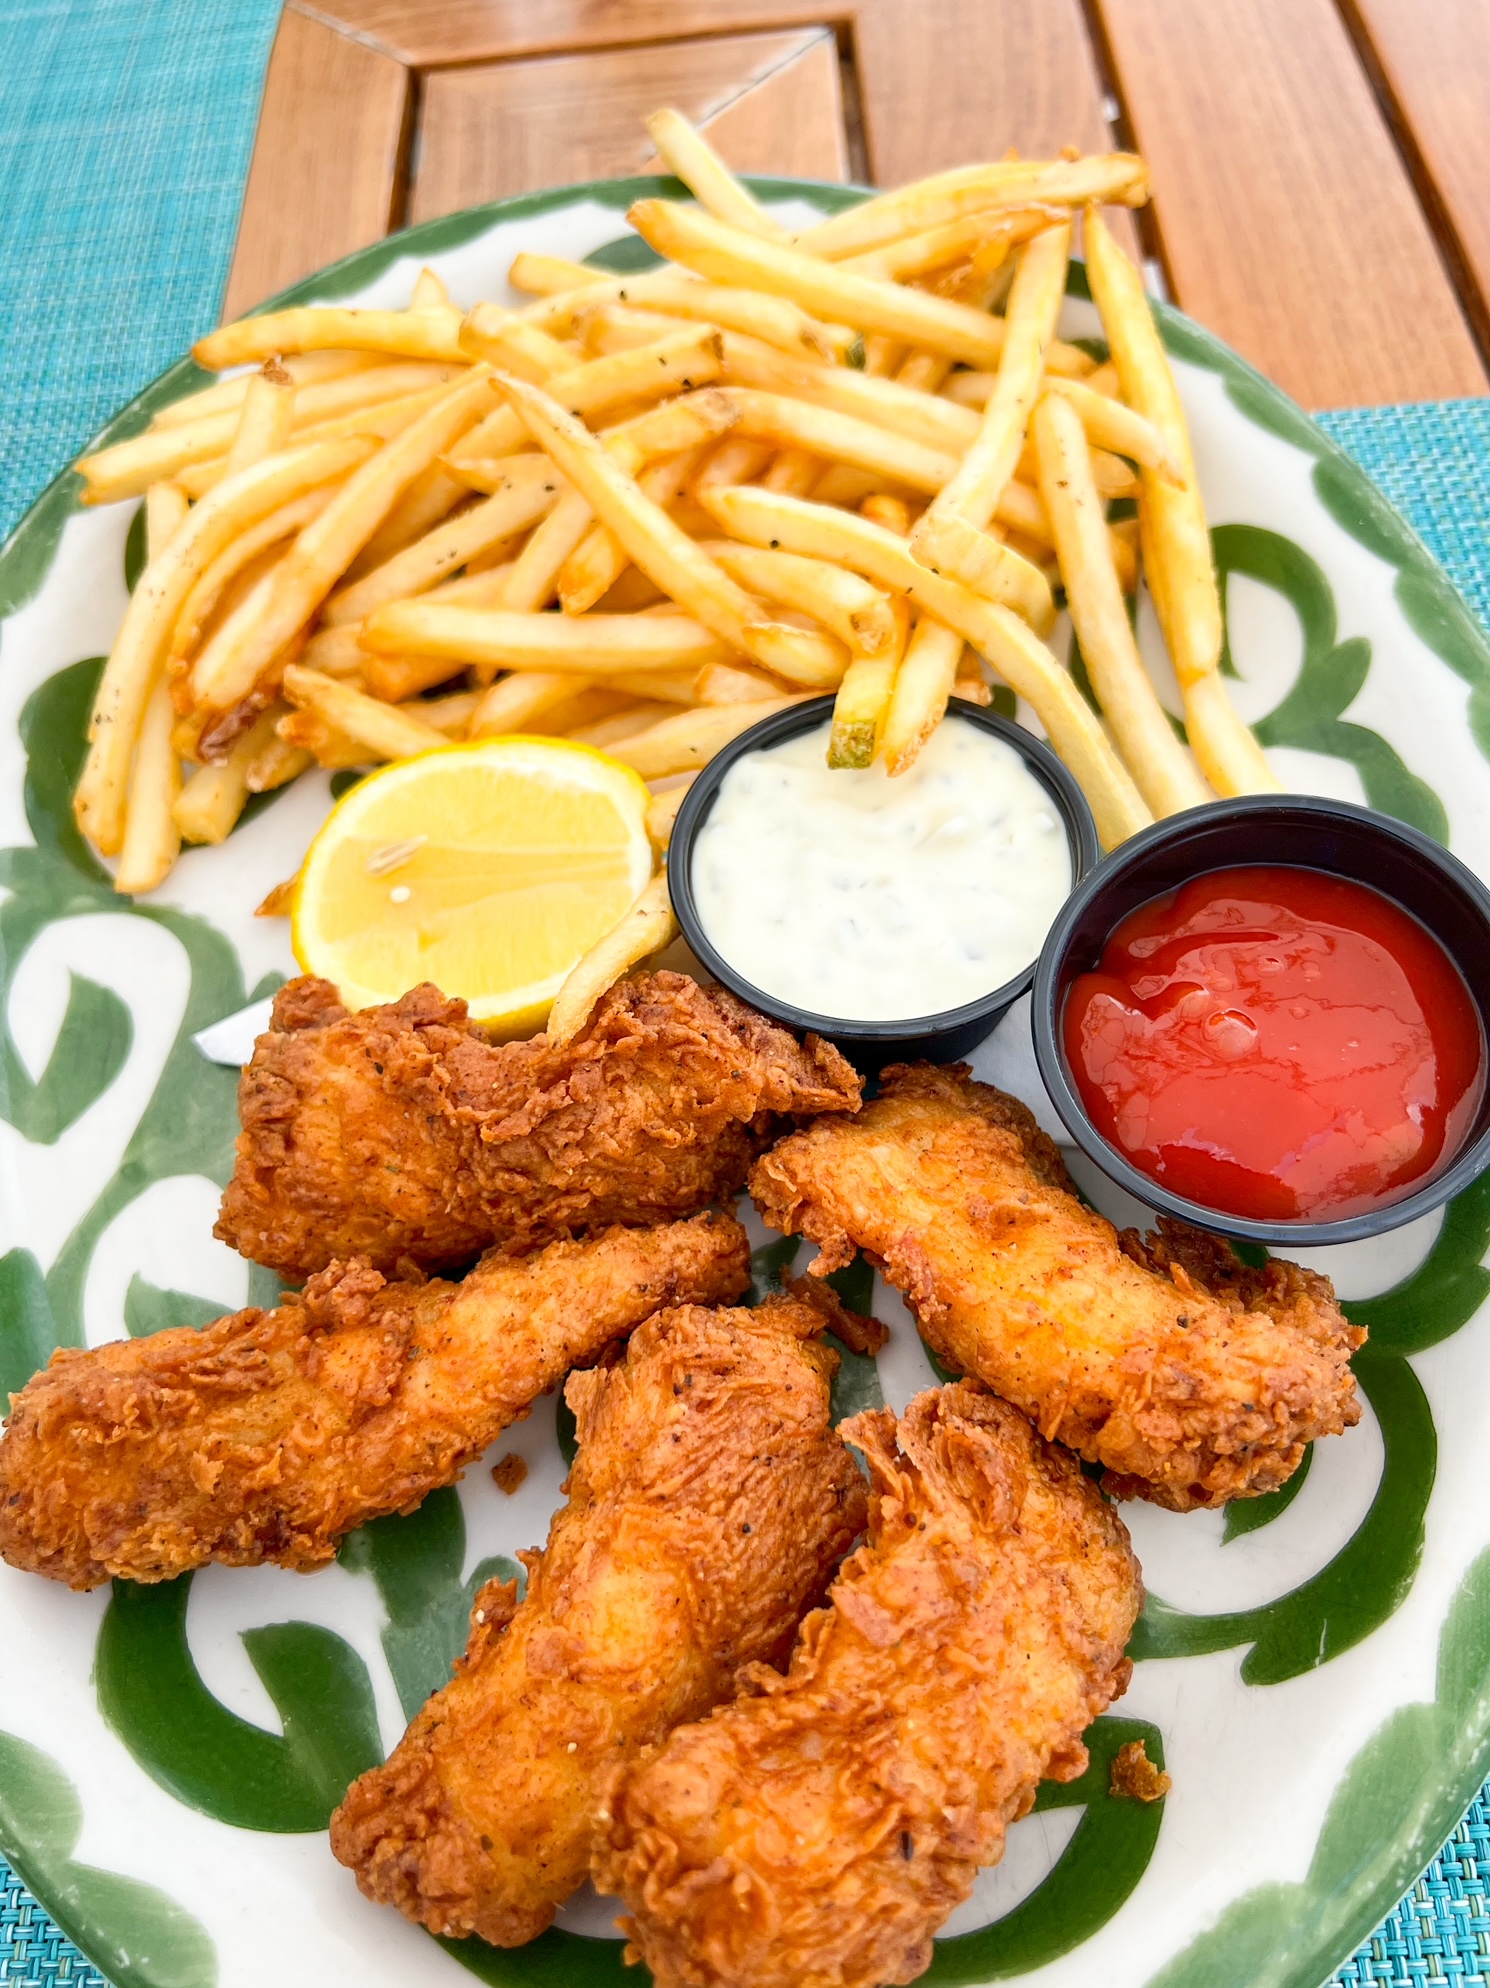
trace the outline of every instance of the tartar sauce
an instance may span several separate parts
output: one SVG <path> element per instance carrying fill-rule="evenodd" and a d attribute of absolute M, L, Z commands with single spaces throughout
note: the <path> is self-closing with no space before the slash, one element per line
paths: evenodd
<path fill-rule="evenodd" d="M 690 872 L 698 918 L 719 954 L 764 993 L 816 1015 L 863 1022 L 916 1019 L 953 1010 L 999 988 L 1031 964 L 1072 884 L 1067 832 L 1048 791 L 1013 747 L 953 713 L 934 733 L 910 770 L 891 780 L 880 763 L 860 771 L 827 768 L 828 725 L 742 757 L 729 770 L 693 846 Z"/>

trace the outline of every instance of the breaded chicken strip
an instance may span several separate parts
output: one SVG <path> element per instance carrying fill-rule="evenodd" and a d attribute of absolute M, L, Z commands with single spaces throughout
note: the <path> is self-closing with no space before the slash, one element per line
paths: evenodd
<path fill-rule="evenodd" d="M 1141 1578 L 1124 1527 L 1068 1454 L 1044 1443 L 1021 1416 L 970 1381 L 919 1395 L 901 1420 L 876 1410 L 843 1425 L 842 1434 L 864 1450 L 872 1476 L 869 1542 L 844 1565 L 824 1609 L 806 1620 L 786 1678 L 760 1667 L 742 1680 L 749 1694 L 672 1736 L 613 1778 L 595 1841 L 596 1885 L 625 1899 L 633 1944 L 659 1988 L 868 1988 L 913 1982 L 931 1962 L 933 1933 L 970 1893 L 977 1870 L 1002 1856 L 1007 1825 L 1029 1811 L 1040 1779 L 1073 1780 L 1086 1766 L 1082 1732 L 1126 1687 L 1131 1668 L 1123 1653 L 1142 1601 Z"/>
<path fill-rule="evenodd" d="M 501 1947 L 534 1939 L 587 1873 L 596 1784 L 617 1762 L 728 1696 L 738 1665 L 784 1660 L 803 1611 L 815 1604 L 865 1520 L 860 1472 L 831 1428 L 829 1391 L 837 1356 L 813 1341 L 823 1316 L 795 1299 L 774 1299 L 754 1311 L 670 1310 L 634 1334 L 623 1365 L 572 1376 L 565 1393 L 577 1416 L 580 1451 L 544 1553 L 528 1556 L 528 1594 L 518 1604 L 515 1583 L 490 1582 L 477 1598 L 469 1650 L 452 1683 L 428 1702 L 387 1764 L 357 1781 L 332 1823 L 331 1847 L 369 1897 L 391 1903 L 439 1934 L 475 1933 Z"/>
<path fill-rule="evenodd" d="M 451 1483 L 536 1397 L 663 1306 L 736 1298 L 748 1283 L 748 1240 L 734 1217 L 707 1215 L 651 1231 L 613 1230 L 582 1243 L 556 1243 L 526 1260 L 489 1256 L 462 1282 L 389 1283 L 364 1262 L 336 1263 L 274 1311 L 244 1310 L 203 1330 L 177 1329 L 84 1351 L 60 1351 L 16 1398 L 0 1447 L 0 1555 L 13 1565 L 86 1589 L 117 1575 L 144 1582 L 169 1579 L 211 1561 L 310 1568 L 331 1560 L 342 1535 L 378 1514 L 413 1510 L 431 1489 Z"/>
<path fill-rule="evenodd" d="M 1184 1511 L 1271 1491 L 1293 1474 L 1309 1441 L 1355 1424 L 1361 1413 L 1348 1358 L 1366 1335 L 1343 1318 L 1327 1279 L 1283 1261 L 1253 1270 L 1217 1239 L 1167 1219 L 1147 1242 L 1112 1225 L 1078 1201 L 1057 1150 L 1021 1103 L 971 1079 L 965 1069 L 918 1065 L 885 1071 L 882 1095 L 852 1121 L 822 1123 L 785 1139 L 754 1168 L 750 1188 L 767 1222 L 823 1245 L 815 1270 L 826 1273 L 864 1249 L 905 1296 L 931 1349 L 948 1365 L 980 1379 L 1031 1417 L 1043 1433 L 1108 1468 L 1108 1491 Z"/>
<path fill-rule="evenodd" d="M 860 1080 L 832 1047 L 809 1036 L 805 1046 L 725 992 L 706 992 L 686 976 L 667 972 L 634 977 L 609 991 L 578 1038 L 556 1047 L 545 1036 L 495 1047 L 456 1002 L 423 985 L 393 1004 L 348 1015 L 328 982 L 304 979 L 287 984 L 241 1082 L 238 1161 L 214 1232 L 245 1255 L 292 1277 L 306 1277 L 337 1257 L 360 1256 L 387 1273 L 405 1259 L 428 1269 L 452 1269 L 494 1244 L 518 1253 L 556 1237 L 614 1223 L 643 1226 L 689 1214 L 739 1189 L 772 1115 L 856 1109 Z"/>

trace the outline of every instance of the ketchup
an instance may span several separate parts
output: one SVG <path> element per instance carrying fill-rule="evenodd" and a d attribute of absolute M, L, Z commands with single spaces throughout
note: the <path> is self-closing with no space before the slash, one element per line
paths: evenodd
<path fill-rule="evenodd" d="M 1464 980 L 1437 941 L 1402 908 L 1368 887 L 1311 869 L 1253 866 L 1216 871 L 1139 907 L 1112 932 L 1097 968 L 1073 981 L 1063 1015 L 1065 1053 L 1096 1129 L 1133 1165 L 1172 1191 L 1220 1212 L 1261 1220 L 1335 1219 L 1389 1203 L 1455 1153 L 1479 1105 L 1485 1057 L 1480 1020 Z"/>

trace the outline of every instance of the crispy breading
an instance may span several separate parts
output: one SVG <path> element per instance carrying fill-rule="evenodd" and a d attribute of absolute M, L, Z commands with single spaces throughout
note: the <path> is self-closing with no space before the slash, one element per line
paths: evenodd
<path fill-rule="evenodd" d="M 805 1622 L 786 1678 L 760 1667 L 743 1678 L 747 1694 L 615 1772 L 596 1834 L 596 1885 L 625 1899 L 633 1945 L 659 1988 L 872 1988 L 914 1981 L 931 1961 L 933 1933 L 969 1894 L 978 1870 L 1002 1856 L 1007 1825 L 1029 1811 L 1040 1779 L 1073 1780 L 1087 1765 L 1082 1732 L 1126 1686 L 1131 1668 L 1123 1652 L 1143 1598 L 1140 1574 L 1123 1525 L 1069 1455 L 1043 1442 L 1020 1414 L 969 1381 L 919 1395 L 901 1419 L 876 1410 L 843 1425 L 842 1434 L 863 1449 L 872 1477 L 869 1541 L 844 1566 L 823 1609 Z"/>
<path fill-rule="evenodd" d="M 146 1582 L 168 1579 L 213 1560 L 239 1566 L 269 1561 L 304 1570 L 331 1560 L 342 1535 L 380 1513 L 413 1510 L 431 1489 L 451 1483 L 537 1396 L 663 1306 L 736 1298 L 748 1284 L 748 1240 L 733 1216 L 705 1215 L 655 1230 L 613 1230 L 582 1242 L 559 1242 L 524 1260 L 490 1255 L 462 1282 L 390 1282 L 364 1262 L 336 1263 L 274 1311 L 245 1310 L 202 1330 L 177 1329 L 84 1351 L 63 1351 L 17 1395 L 0 1447 L 0 1554 L 11 1564 L 87 1589 L 115 1575 Z"/>
<path fill-rule="evenodd" d="M 491 1583 L 478 1595 L 469 1650 L 454 1680 L 425 1706 L 388 1763 L 357 1781 L 332 1823 L 332 1848 L 368 1896 L 391 1903 L 440 1934 L 476 1933 L 502 1947 L 532 1940 L 586 1875 L 596 1784 L 619 1760 L 727 1697 L 738 1665 L 784 1660 L 803 1611 L 815 1604 L 865 1521 L 863 1479 L 830 1425 L 830 1384 L 837 1357 L 812 1339 L 823 1317 L 795 1300 L 773 1299 L 754 1311 L 684 1308 L 660 1314 L 633 1334 L 623 1365 L 572 1375 L 565 1393 L 577 1416 L 580 1451 L 544 1553 L 528 1556 L 528 1594 L 518 1604 L 515 1584 Z"/>
<path fill-rule="evenodd" d="M 237 1165 L 214 1233 L 247 1256 L 292 1277 L 308 1276 L 336 1258 L 358 1255 L 388 1273 L 404 1258 L 430 1270 L 456 1268 L 493 1244 L 519 1253 L 547 1240 L 607 1224 L 646 1225 L 686 1215 L 739 1189 L 773 1115 L 854 1110 L 861 1094 L 858 1077 L 831 1046 L 810 1036 L 804 1045 L 723 991 L 706 991 L 682 974 L 638 974 L 609 991 L 580 1035 L 558 1047 L 545 1036 L 495 1047 L 467 1017 L 465 1004 L 424 985 L 388 1006 L 347 1014 L 328 982 L 304 979 L 286 985 L 242 1079 Z"/>
<path fill-rule="evenodd" d="M 1361 1414 L 1348 1358 L 1366 1335 L 1343 1317 L 1328 1279 L 1284 1261 L 1249 1267 L 1222 1241 L 1166 1219 L 1148 1241 L 1116 1229 L 1077 1199 L 1056 1148 L 1020 1102 L 970 1079 L 965 1069 L 918 1065 L 885 1071 L 881 1096 L 852 1120 L 824 1121 L 786 1138 L 754 1167 L 750 1189 L 767 1222 L 823 1245 L 814 1271 L 825 1273 L 865 1250 L 905 1296 L 930 1347 L 949 1367 L 977 1377 L 1030 1415 L 1042 1432 L 1106 1467 L 1105 1489 L 1184 1511 L 1274 1490 L 1296 1470 L 1308 1442 L 1351 1426 Z"/>

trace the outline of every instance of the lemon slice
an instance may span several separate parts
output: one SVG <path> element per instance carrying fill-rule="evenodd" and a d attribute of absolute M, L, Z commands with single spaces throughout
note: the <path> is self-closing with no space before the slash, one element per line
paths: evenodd
<path fill-rule="evenodd" d="M 644 822 L 649 790 L 635 772 L 592 748 L 562 739 L 513 736 L 433 750 L 370 775 L 347 793 L 326 820 L 305 858 L 292 905 L 292 944 L 302 970 L 332 980 L 352 1009 L 392 1001 L 424 980 L 468 1001 L 471 1015 L 506 1036 L 530 1034 L 543 1024 L 555 994 L 583 953 L 618 922 L 650 879 L 653 860 Z"/>

